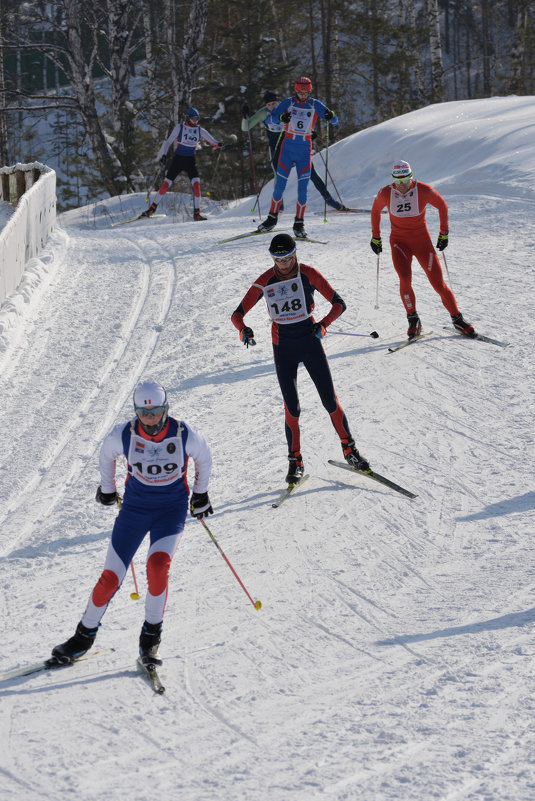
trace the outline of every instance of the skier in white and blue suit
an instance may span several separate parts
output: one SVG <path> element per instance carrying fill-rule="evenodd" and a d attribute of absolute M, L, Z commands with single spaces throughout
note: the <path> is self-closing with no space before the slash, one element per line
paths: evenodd
<path fill-rule="evenodd" d="M 158 651 L 168 590 L 169 569 L 183 531 L 188 508 L 189 487 L 187 481 L 188 458 L 192 457 L 195 463 L 195 476 L 190 504 L 191 514 L 199 519 L 213 512 L 207 492 L 212 462 L 209 447 L 203 435 L 185 422 L 168 417 L 167 391 L 155 381 L 145 381 L 138 384 L 134 393 L 135 419 L 115 426 L 104 440 L 99 457 L 101 484 L 97 489 L 96 500 L 104 505 L 115 505 L 119 501 L 115 483 L 116 460 L 121 455 L 126 458 L 128 474 L 120 510 L 115 521 L 103 571 L 91 594 L 86 608 L 73 637 L 53 649 L 52 654 L 63 665 L 80 657 L 92 646 L 102 618 L 110 601 L 121 585 L 132 559 L 148 532 L 151 532 L 146 567 L 148 589 L 145 603 L 145 618 L 140 637 L 140 659 L 147 664 L 162 664 Z"/>
<path fill-rule="evenodd" d="M 299 238 L 307 237 L 304 227 L 304 218 L 311 167 L 312 135 L 318 116 L 334 125 L 338 125 L 338 119 L 335 113 L 327 108 L 322 102 L 310 96 L 312 84 L 309 78 L 303 77 L 298 79 L 295 85 L 295 95 L 280 102 L 272 112 L 272 117 L 286 124 L 277 167 L 277 175 L 268 217 L 258 227 L 258 231 L 270 231 L 276 226 L 283 195 L 292 166 L 296 168 L 298 183 L 298 196 L 293 231 L 295 236 Z"/>

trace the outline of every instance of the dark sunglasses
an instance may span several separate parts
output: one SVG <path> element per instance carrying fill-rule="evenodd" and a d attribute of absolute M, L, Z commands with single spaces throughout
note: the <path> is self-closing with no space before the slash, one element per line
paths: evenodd
<path fill-rule="evenodd" d="M 158 406 L 148 407 L 135 407 L 135 412 L 138 417 L 142 417 L 150 415 L 157 416 L 162 415 L 165 411 L 166 407 L 162 405 Z"/>

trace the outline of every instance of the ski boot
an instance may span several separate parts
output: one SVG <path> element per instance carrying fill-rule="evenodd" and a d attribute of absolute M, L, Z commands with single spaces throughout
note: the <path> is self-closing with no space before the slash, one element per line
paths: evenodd
<path fill-rule="evenodd" d="M 422 328 L 420 319 L 417 313 L 415 312 L 407 315 L 408 323 L 409 323 L 409 327 L 407 331 L 407 335 L 409 339 L 413 339 L 420 335 Z"/>
<path fill-rule="evenodd" d="M 272 230 L 277 225 L 278 215 L 276 214 L 269 213 L 267 218 L 257 227 L 257 231 L 262 232 L 268 232 Z"/>
<path fill-rule="evenodd" d="M 77 659 L 84 655 L 93 645 L 99 627 L 90 629 L 83 625 L 81 621 L 77 625 L 75 634 L 65 642 L 53 648 L 51 656 L 55 657 L 59 664 L 67 665 L 72 663 Z"/>
<path fill-rule="evenodd" d="M 193 217 L 194 221 L 204 221 L 207 219 L 206 217 L 201 215 L 200 210 L 196 209 L 194 211 Z"/>
<path fill-rule="evenodd" d="M 355 442 L 352 440 L 346 441 L 341 443 L 345 460 L 349 465 L 357 470 L 365 472 L 370 470 L 369 462 L 361 455 L 355 446 Z"/>
<path fill-rule="evenodd" d="M 160 656 L 158 649 L 161 639 L 162 623 L 152 624 L 145 621 L 142 627 L 139 640 L 139 649 L 140 659 L 143 665 L 162 665 L 163 661 Z"/>
<path fill-rule="evenodd" d="M 291 452 L 288 457 L 289 461 L 289 466 L 287 475 L 285 481 L 291 486 L 295 484 L 303 477 L 304 471 L 304 467 L 302 457 L 300 452 Z"/>
<path fill-rule="evenodd" d="M 296 218 L 293 225 L 293 233 L 295 238 L 303 239 L 307 239 L 307 233 L 304 227 L 304 220 Z"/>
<path fill-rule="evenodd" d="M 464 320 L 462 314 L 460 313 L 457 315 L 451 317 L 453 326 L 463 335 L 470 338 L 476 338 L 477 336 L 476 332 L 473 325 Z"/>
<path fill-rule="evenodd" d="M 144 217 L 146 218 L 150 217 L 154 214 L 157 209 L 157 204 L 153 202 L 148 209 L 145 210 L 140 216 L 140 217 Z"/>

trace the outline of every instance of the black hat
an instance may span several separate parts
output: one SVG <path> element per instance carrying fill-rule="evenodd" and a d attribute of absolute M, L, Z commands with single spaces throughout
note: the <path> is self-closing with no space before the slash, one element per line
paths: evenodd
<path fill-rule="evenodd" d="M 288 234 L 281 233 L 273 237 L 270 246 L 269 251 L 272 256 L 288 256 L 292 254 L 296 251 L 296 244 L 294 239 Z"/>
<path fill-rule="evenodd" d="M 278 95 L 270 90 L 266 90 L 268 91 L 265 91 L 263 97 L 263 101 L 264 103 L 273 102 L 278 100 Z"/>

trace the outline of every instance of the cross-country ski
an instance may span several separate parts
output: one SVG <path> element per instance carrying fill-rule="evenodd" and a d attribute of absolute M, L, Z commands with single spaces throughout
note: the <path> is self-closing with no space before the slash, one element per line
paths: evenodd
<path fill-rule="evenodd" d="M 289 485 L 280 495 L 275 502 L 271 503 L 273 508 L 278 508 L 284 503 L 296 492 L 301 489 L 304 483 L 309 479 L 309 475 L 305 474 L 294 484 Z"/>
<path fill-rule="evenodd" d="M 419 496 L 416 494 L 404 488 L 400 485 L 372 470 L 358 470 L 344 462 L 340 462 L 333 460 L 328 460 L 328 463 L 339 468 L 361 475 L 376 481 L 409 498 L 413 499 Z"/>

